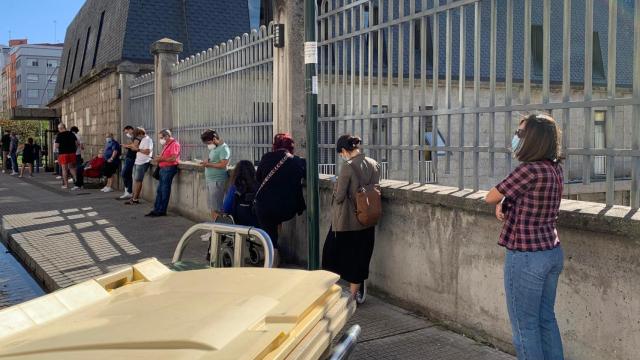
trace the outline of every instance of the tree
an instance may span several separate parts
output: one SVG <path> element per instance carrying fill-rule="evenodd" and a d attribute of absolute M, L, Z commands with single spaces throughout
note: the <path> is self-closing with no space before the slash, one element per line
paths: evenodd
<path fill-rule="evenodd" d="M 36 139 L 40 139 L 40 144 L 43 141 L 40 138 L 40 132 L 41 128 L 47 128 L 46 122 L 39 121 L 31 120 L 0 120 L 0 127 L 2 131 L 6 130 L 15 131 L 19 138 L 20 142 L 25 142 L 30 137 Z"/>

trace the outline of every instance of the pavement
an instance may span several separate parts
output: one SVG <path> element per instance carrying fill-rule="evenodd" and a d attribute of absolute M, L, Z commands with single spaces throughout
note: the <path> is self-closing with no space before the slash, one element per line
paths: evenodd
<path fill-rule="evenodd" d="M 96 185 L 89 189 L 73 192 L 61 189 L 59 180 L 49 173 L 40 173 L 33 178 L 21 179 L 0 174 L 0 215 L 2 219 L 2 241 L 29 271 L 33 278 L 4 249 L 0 247 L 0 308 L 28 300 L 44 293 L 35 283 L 33 277 L 46 292 L 63 288 L 149 257 L 155 257 L 164 263 L 169 263 L 176 245 L 181 236 L 194 222 L 174 214 L 159 218 L 143 217 L 151 208 L 151 204 L 145 202 L 136 206 L 126 206 L 117 198 L 121 193 L 101 193 Z M 348 324 L 359 324 L 363 330 L 357 347 L 350 359 L 473 359 L 477 360 L 502 359 L 514 360 L 512 356 L 448 330 L 410 311 L 389 304 L 373 296 L 369 296 L 367 302 L 359 308 Z M 184 255 L 190 260 L 203 261 L 207 243 L 195 240 Z"/>

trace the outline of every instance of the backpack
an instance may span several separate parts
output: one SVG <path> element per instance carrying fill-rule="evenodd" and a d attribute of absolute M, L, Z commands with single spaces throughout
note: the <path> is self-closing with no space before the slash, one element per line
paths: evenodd
<path fill-rule="evenodd" d="M 254 207 L 254 203 L 256 192 L 251 192 L 241 193 L 237 189 L 234 194 L 234 199 L 233 203 L 232 214 L 235 224 L 249 226 L 257 226 L 258 224 L 257 218 Z"/>
<path fill-rule="evenodd" d="M 358 180 L 359 184 L 355 199 L 356 217 L 360 224 L 367 227 L 375 226 L 378 222 L 382 215 L 381 192 L 379 184 L 365 184 L 364 175 L 361 168 L 357 166 L 354 166 L 349 162 Z"/>

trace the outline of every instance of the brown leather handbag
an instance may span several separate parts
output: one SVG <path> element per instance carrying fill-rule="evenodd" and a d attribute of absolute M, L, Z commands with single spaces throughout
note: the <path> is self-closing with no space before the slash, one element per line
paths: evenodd
<path fill-rule="evenodd" d="M 358 178 L 359 186 L 355 197 L 356 217 L 360 224 L 367 227 L 375 226 L 379 221 L 382 215 L 381 192 L 379 184 L 366 184 L 363 173 L 361 168 L 352 164 L 349 161 L 349 164 Z"/>

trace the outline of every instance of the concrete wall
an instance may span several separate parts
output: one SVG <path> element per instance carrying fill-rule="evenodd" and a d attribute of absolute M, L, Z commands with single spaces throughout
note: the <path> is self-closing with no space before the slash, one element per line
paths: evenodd
<path fill-rule="evenodd" d="M 384 217 L 378 227 L 369 283 L 376 293 L 394 302 L 420 312 L 466 334 L 489 342 L 508 351 L 512 351 L 510 329 L 504 296 L 503 279 L 504 249 L 496 245 L 500 227 L 490 208 L 483 203 L 484 192 L 475 193 L 434 185 L 419 186 L 397 181 L 388 181 L 383 184 Z M 640 215 L 625 207 L 618 206 L 608 209 L 602 204 L 566 200 L 562 203 L 559 231 L 565 254 L 565 266 L 558 289 L 557 313 L 567 359 L 594 360 L 608 359 L 627 360 L 636 359 L 640 342 L 640 323 L 637 318 L 640 311 Z M 198 166 L 182 164 L 173 185 L 169 209 L 197 221 L 208 221 L 204 174 Z M 307 248 L 305 231 L 298 231 L 297 236 L 287 236 L 280 242 L 291 251 L 290 258 L 301 264 L 306 263 Z M 331 183 L 323 178 L 321 185 L 321 240 L 322 244 L 330 225 Z M 148 175 L 144 185 L 144 199 L 154 201 L 157 182 Z M 293 228 L 304 217 L 299 217 L 290 224 Z"/>
<path fill-rule="evenodd" d="M 465 333 L 485 340 L 507 350 L 512 350 L 510 329 L 504 296 L 503 277 L 504 249 L 496 245 L 501 225 L 483 201 L 484 193 L 459 192 L 455 189 L 430 185 L 421 187 L 401 182 L 386 182 L 383 186 L 383 218 L 377 230 L 375 249 L 371 265 L 370 284 L 376 291 L 391 300 L 419 311 Z M 561 240 L 565 253 L 565 269 L 560 280 L 556 309 L 567 359 L 637 359 L 640 342 L 640 325 L 635 314 L 640 313 L 640 216 L 624 206 L 607 210 L 600 204 L 567 200 L 563 202 L 559 230 Z M 321 190 L 322 240 L 329 226 L 331 192 L 329 182 L 325 180 Z"/>

